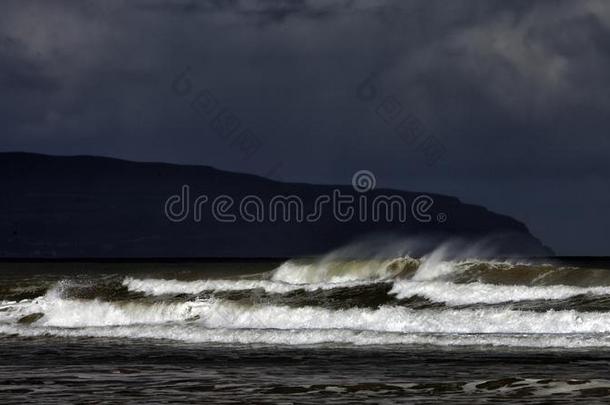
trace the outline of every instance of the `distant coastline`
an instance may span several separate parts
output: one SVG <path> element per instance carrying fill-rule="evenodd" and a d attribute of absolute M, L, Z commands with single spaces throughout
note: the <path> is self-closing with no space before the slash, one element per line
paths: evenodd
<path fill-rule="evenodd" d="M 140 163 L 111 158 L 84 156 L 63 157 L 26 153 L 0 153 L 0 168 L 5 175 L 0 179 L 0 185 L 5 192 L 0 204 L 0 258 L 103 258 L 114 259 L 148 258 L 167 259 L 232 258 L 282 258 L 316 256 L 372 235 L 388 235 L 392 238 L 412 238 L 429 240 L 428 246 L 409 253 L 417 255 L 436 247 L 439 241 L 455 238 L 470 241 L 492 238 L 494 253 L 500 256 L 539 257 L 553 256 L 554 252 L 531 234 L 525 224 L 508 216 L 492 212 L 481 206 L 463 203 L 454 197 L 430 193 L 426 194 L 397 190 L 374 189 L 374 184 L 342 185 L 337 186 L 279 182 L 253 175 L 228 172 L 205 166 L 186 166 L 162 163 Z M 176 193 L 185 185 L 192 189 L 191 197 L 197 195 L 223 198 L 229 202 L 256 198 L 262 201 L 282 200 L 284 210 L 281 218 L 262 218 L 234 217 L 232 221 L 220 221 L 215 212 L 202 212 L 199 220 L 172 221 L 167 215 L 167 202 L 178 197 Z M 382 201 L 385 213 L 354 215 L 354 208 L 347 205 L 343 212 L 352 213 L 352 218 L 337 217 L 337 211 L 317 211 L 320 198 L 334 194 L 353 204 L 366 198 Z M 295 203 L 300 203 L 305 212 L 318 212 L 315 221 L 306 221 L 290 215 Z M 414 214 L 405 220 L 391 215 L 397 201 L 404 201 Z M 199 197 L 193 203 L 208 202 Z M 414 212 L 422 206 L 423 212 Z"/>

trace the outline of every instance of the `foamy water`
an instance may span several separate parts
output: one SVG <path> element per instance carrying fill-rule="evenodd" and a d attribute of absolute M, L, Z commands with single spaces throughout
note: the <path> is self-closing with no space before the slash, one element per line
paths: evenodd
<path fill-rule="evenodd" d="M 570 278 L 565 269 L 544 265 L 473 260 L 452 261 L 433 256 L 419 260 L 407 257 L 376 261 L 356 261 L 286 262 L 273 271 L 246 278 L 185 280 L 128 276 L 110 284 L 61 281 L 40 296 L 18 302 L 5 299 L 0 306 L 0 333 L 27 336 L 77 336 L 168 339 L 187 342 L 242 343 L 262 343 L 292 345 L 311 345 L 329 343 L 361 345 L 431 344 L 442 345 L 500 345 L 524 347 L 601 347 L 609 345 L 610 311 L 604 304 L 610 297 L 610 285 L 589 286 L 569 285 Z M 543 274 L 547 280 L 549 271 L 561 275 L 560 283 L 537 284 Z M 485 282 L 500 275 L 515 284 Z M 84 287 L 88 295 L 82 299 Z"/>

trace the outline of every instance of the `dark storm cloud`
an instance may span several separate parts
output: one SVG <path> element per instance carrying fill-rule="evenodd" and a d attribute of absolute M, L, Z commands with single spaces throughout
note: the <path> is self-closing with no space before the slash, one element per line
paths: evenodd
<path fill-rule="evenodd" d="M 246 16 L 258 17 L 270 21 L 280 22 L 291 16 L 302 16 L 315 18 L 326 15 L 339 8 L 339 4 L 324 4 L 320 7 L 303 0 L 282 0 L 278 1 L 260 0 L 256 0 L 246 3 L 235 0 L 210 0 L 201 2 L 189 1 L 173 1 L 175 2 L 162 1 L 141 3 L 137 7 L 142 10 L 155 11 L 163 13 L 172 12 L 189 14 L 198 13 L 208 13 L 228 11 Z M 342 5 L 349 5 L 350 2 L 342 1 Z"/>
<path fill-rule="evenodd" d="M 294 0 L 118 1 L 1 2 L 0 9 L 0 68 L 2 137 L 0 148 L 64 154 L 102 154 L 134 159 L 206 164 L 228 169 L 266 174 L 281 160 L 277 178 L 317 182 L 347 182 L 358 168 L 375 171 L 380 185 L 449 193 L 526 221 L 534 233 L 563 254 L 605 254 L 610 237 L 608 164 L 610 117 L 610 6 L 605 1 L 421 1 Z M 211 130 L 209 120 L 193 111 L 190 99 L 172 93 L 172 81 L 187 68 L 194 89 L 208 90 L 261 140 L 263 147 L 247 159 Z M 401 114 L 410 114 L 439 139 L 447 153 L 437 166 L 427 166 L 425 154 L 397 135 L 378 112 L 380 103 L 389 96 L 398 102 Z M 373 75 L 378 98 L 367 102 L 358 97 L 358 87 Z"/>

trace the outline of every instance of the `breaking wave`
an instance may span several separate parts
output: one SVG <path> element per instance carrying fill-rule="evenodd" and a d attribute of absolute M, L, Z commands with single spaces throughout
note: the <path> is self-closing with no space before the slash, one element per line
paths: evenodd
<path fill-rule="evenodd" d="M 288 261 L 269 272 L 243 277 L 186 279 L 159 277 L 139 278 L 133 275 L 93 278 L 85 282 L 70 279 L 41 286 L 3 285 L 0 291 L 0 334 L 172 339 L 191 342 L 284 344 L 291 345 L 333 343 L 365 345 L 373 344 L 499 345 L 545 347 L 577 347 L 610 346 L 610 272 L 603 269 L 578 268 L 553 264 L 469 259 L 447 259 L 437 253 L 418 259 L 406 255 L 392 259 L 341 259 L 329 257 L 316 261 Z M 36 293 L 35 297 L 12 299 L 24 291 Z"/>

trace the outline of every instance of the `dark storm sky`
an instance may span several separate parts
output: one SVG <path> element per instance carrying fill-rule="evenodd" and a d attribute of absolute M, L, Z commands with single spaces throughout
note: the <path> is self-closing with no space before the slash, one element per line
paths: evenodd
<path fill-rule="evenodd" d="M 0 150 L 66 154 L 96 154 L 131 159 L 203 164 L 230 170 L 265 174 L 271 170 L 276 179 L 349 184 L 353 172 L 365 168 L 376 173 L 378 185 L 450 194 L 526 222 L 534 234 L 561 254 L 610 254 L 610 159 L 610 1 L 405 1 L 324 0 L 102 1 L 9 1 L 0 2 Z M 210 129 L 210 117 L 189 107 L 195 93 L 204 89 L 254 136 L 260 146 L 253 155 Z M 422 151 L 400 138 L 376 108 L 389 97 L 401 114 L 417 119 L 426 134 L 432 134 L 446 151 L 438 163 L 430 167 Z M 192 92 L 182 97 L 172 90 L 172 80 L 187 69 Z M 359 97 L 358 86 L 372 74 L 376 93 L 371 102 Z"/>

